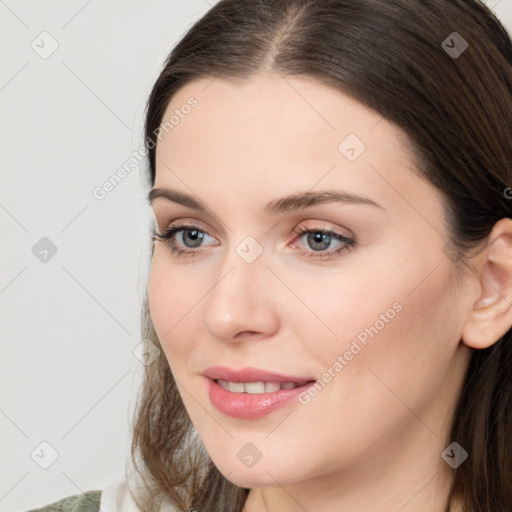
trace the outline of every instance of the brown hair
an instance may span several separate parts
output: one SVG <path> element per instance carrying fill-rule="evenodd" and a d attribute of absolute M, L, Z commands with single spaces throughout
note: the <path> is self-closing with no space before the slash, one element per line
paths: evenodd
<path fill-rule="evenodd" d="M 446 252 L 460 269 L 466 268 L 467 256 L 487 243 L 492 226 L 503 217 L 511 217 L 511 203 L 505 192 L 512 183 L 512 44 L 508 33 L 488 8 L 475 0 L 221 0 L 190 28 L 169 55 L 148 99 L 145 136 L 149 164 L 148 185 L 154 186 L 156 134 L 172 96 L 187 83 L 204 77 L 249 78 L 258 71 L 268 70 L 285 75 L 307 77 L 335 87 L 399 126 L 407 136 L 418 173 L 442 192 L 450 236 Z M 218 471 L 201 444 L 187 414 L 165 357 L 160 357 L 146 369 L 134 417 L 132 458 L 147 487 L 147 495 L 138 502 L 142 510 L 158 510 L 159 499 L 164 498 L 181 510 L 240 512 L 250 490 L 233 485 Z M 512 330 L 488 349 L 473 350 L 449 437 L 460 444 L 470 456 L 456 471 L 451 494 L 461 493 L 466 512 L 504 512 L 512 510 L 512 378 Z M 161 348 L 149 312 L 147 296 L 142 313 L 143 337 Z"/>

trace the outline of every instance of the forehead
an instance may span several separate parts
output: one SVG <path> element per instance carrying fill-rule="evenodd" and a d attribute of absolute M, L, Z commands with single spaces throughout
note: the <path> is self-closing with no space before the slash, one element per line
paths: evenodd
<path fill-rule="evenodd" d="M 271 73 L 261 73 L 248 79 L 224 79 L 208 77 L 190 83 L 178 90 L 170 102 L 162 119 L 162 126 L 173 117 L 170 129 L 162 132 L 156 150 L 156 186 L 181 185 L 178 176 L 184 176 L 195 190 L 204 189 L 206 183 L 222 183 L 237 192 L 242 202 L 244 190 L 250 190 L 253 195 L 264 188 L 262 183 L 271 183 L 274 188 L 285 192 L 297 189 L 309 190 L 317 184 L 321 187 L 343 187 L 355 193 L 369 192 L 383 206 L 396 204 L 397 194 L 406 196 L 411 193 L 411 188 L 430 187 L 412 172 L 413 165 L 403 132 L 374 111 L 335 88 L 306 77 L 286 77 Z M 188 108 L 192 97 L 196 106 Z M 274 196 L 271 190 L 262 194 Z"/>
<path fill-rule="evenodd" d="M 399 130 L 383 120 L 381 116 L 339 90 L 308 77 L 287 77 L 273 73 L 263 72 L 246 79 L 202 78 L 183 87 L 174 95 L 163 117 L 163 123 L 179 112 L 192 96 L 198 103 L 184 118 L 180 119 L 181 129 L 177 125 L 172 128 L 172 140 L 178 142 L 180 135 L 188 135 L 185 126 L 192 128 L 197 135 L 206 135 L 210 138 L 221 137 L 225 133 L 242 138 L 250 134 L 254 144 L 258 141 L 273 142 L 273 146 L 286 143 L 291 137 L 331 139 L 335 140 L 350 130 L 362 139 L 370 139 L 370 133 L 378 123 L 386 125 L 387 143 L 400 136 Z M 381 129 L 371 135 L 378 143 L 384 133 Z M 277 140 L 272 136 L 280 132 L 281 138 Z"/>

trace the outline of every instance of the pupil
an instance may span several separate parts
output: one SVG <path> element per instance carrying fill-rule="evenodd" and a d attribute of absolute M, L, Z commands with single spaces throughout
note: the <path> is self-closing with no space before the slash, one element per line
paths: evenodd
<path fill-rule="evenodd" d="M 315 232 L 311 235 L 313 239 L 313 244 L 321 243 L 323 242 L 324 243 L 324 247 L 316 248 L 316 250 L 321 250 L 327 248 L 329 244 L 330 240 L 331 237 L 321 232 Z"/>
<path fill-rule="evenodd" d="M 200 244 L 202 237 L 197 229 L 189 229 L 185 230 L 182 236 L 184 236 L 186 232 L 191 240 L 192 244 L 185 244 L 191 247 L 196 247 Z"/>

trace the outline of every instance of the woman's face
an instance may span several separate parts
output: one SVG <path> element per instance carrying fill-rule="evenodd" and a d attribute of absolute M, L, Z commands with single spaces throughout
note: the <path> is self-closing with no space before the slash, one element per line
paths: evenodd
<path fill-rule="evenodd" d="M 416 490 L 445 465 L 440 455 L 450 441 L 446 437 L 469 351 L 459 340 L 470 303 L 451 286 L 455 266 L 442 248 L 447 240 L 440 194 L 413 172 L 411 155 L 401 144 L 399 130 L 377 114 L 337 90 L 308 79 L 259 74 L 247 81 L 199 80 L 184 87 L 173 97 L 161 123 L 176 117 L 156 146 L 156 187 L 191 197 L 186 205 L 159 196 L 152 202 L 159 234 L 172 224 L 184 226 L 168 242 L 156 241 L 149 280 L 149 304 L 153 322 L 190 418 L 218 469 L 231 481 L 243 487 L 285 486 L 297 491 L 308 482 L 321 482 L 329 490 L 335 479 L 339 490 L 363 479 L 376 491 L 384 468 L 387 476 L 399 475 Z"/>

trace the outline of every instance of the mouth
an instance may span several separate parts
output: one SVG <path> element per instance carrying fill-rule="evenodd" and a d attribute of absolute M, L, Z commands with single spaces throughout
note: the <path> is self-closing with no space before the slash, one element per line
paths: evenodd
<path fill-rule="evenodd" d="M 225 367 L 213 367 L 208 369 L 203 373 L 207 381 L 209 398 L 213 406 L 225 415 L 241 419 L 255 420 L 264 417 L 277 409 L 286 405 L 292 406 L 293 402 L 297 400 L 300 394 L 316 383 L 316 379 L 303 376 L 299 377 L 280 374 L 254 368 L 247 368 L 236 370 Z"/>
<path fill-rule="evenodd" d="M 303 386 L 310 382 L 315 382 L 306 380 L 297 382 L 265 382 L 261 381 L 251 382 L 232 382 L 221 379 L 213 379 L 217 384 L 225 390 L 234 393 L 243 393 L 256 394 L 271 393 L 283 390 L 288 390 Z"/>

